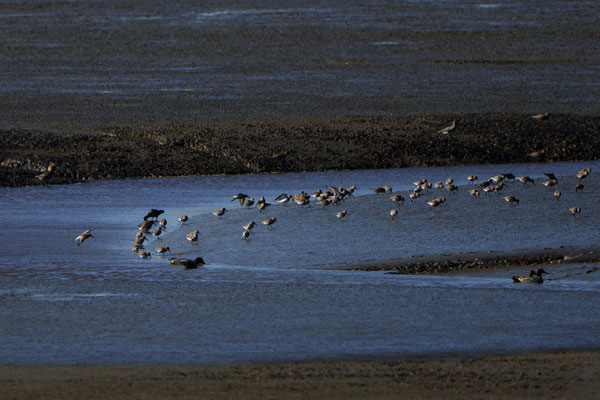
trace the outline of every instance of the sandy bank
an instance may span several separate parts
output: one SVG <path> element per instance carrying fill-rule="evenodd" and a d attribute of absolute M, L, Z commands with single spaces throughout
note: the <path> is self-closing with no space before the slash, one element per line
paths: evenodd
<path fill-rule="evenodd" d="M 2 387 L 2 398 L 10 399 L 97 398 L 129 399 L 136 398 L 229 398 L 252 399 L 279 398 L 430 398 L 462 399 L 467 398 L 509 399 L 550 398 L 592 399 L 600 387 L 600 351 L 549 353 L 451 361 L 321 362 L 266 364 L 233 366 L 0 366 L 0 383 Z"/>
<path fill-rule="evenodd" d="M 548 120 L 538 121 L 525 114 L 498 114 L 483 114 L 398 117 L 368 117 L 267 119 L 257 120 L 216 121 L 186 125 L 171 124 L 151 127 L 103 128 L 88 134 L 49 131 L 11 130 L 0 131 L 0 186 L 20 186 L 41 184 L 35 177 L 53 161 L 58 166 L 48 183 L 57 184 L 81 182 L 90 179 L 115 179 L 172 176 L 310 171 L 464 165 L 471 164 L 544 162 L 600 159 L 600 118 L 571 115 L 551 115 Z M 437 133 L 453 119 L 459 119 L 459 128 L 451 137 Z"/>

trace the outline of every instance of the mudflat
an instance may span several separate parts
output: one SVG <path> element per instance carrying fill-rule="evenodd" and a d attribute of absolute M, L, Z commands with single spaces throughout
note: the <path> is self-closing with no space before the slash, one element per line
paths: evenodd
<path fill-rule="evenodd" d="M 600 351 L 585 352 L 549 353 L 444 361 L 321 361 L 298 363 L 221 366 L 0 366 L 0 381 L 3 399 L 90 399 L 113 398 L 117 399 L 214 398 L 262 399 L 276 398 L 330 398 L 334 399 L 361 398 L 437 398 L 454 399 L 475 398 L 498 399 L 541 399 L 556 398 L 587 399 L 595 397 L 600 387 Z"/>

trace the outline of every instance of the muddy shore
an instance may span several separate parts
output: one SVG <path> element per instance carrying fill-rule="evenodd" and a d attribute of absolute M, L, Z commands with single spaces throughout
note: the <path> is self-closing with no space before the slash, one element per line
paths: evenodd
<path fill-rule="evenodd" d="M 9 187 L 42 184 L 35 176 L 53 162 L 58 166 L 46 184 L 76 183 L 91 179 L 116 179 L 173 176 L 285 172 L 464 165 L 473 164 L 543 162 L 600 159 L 600 117 L 569 115 L 551 115 L 548 120 L 539 121 L 526 114 L 485 114 L 390 117 L 296 118 L 250 120 L 219 120 L 187 125 L 174 124 L 146 127 L 108 127 L 85 133 L 11 129 L 0 131 L 0 186 Z M 437 132 L 454 119 L 459 120 L 459 129 L 450 137 Z"/>
<path fill-rule="evenodd" d="M 600 387 L 600 351 L 551 353 L 470 359 L 454 361 L 316 362 L 228 366 L 0 366 L 0 380 L 3 390 L 2 399 L 30 399 L 113 398 L 118 399 L 153 398 L 237 398 L 242 399 L 299 398 L 438 398 L 453 399 L 476 398 L 499 399 L 539 399 L 558 398 L 585 399 L 594 397 Z"/>

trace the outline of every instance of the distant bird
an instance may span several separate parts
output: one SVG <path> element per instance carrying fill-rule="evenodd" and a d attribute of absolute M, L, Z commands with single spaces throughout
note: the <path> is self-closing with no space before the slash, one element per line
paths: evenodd
<path fill-rule="evenodd" d="M 140 231 L 138 231 L 135 236 L 135 238 L 140 238 L 144 236 L 144 232 Z"/>
<path fill-rule="evenodd" d="M 136 239 L 132 240 L 132 243 L 139 246 L 139 245 L 143 245 L 143 242 L 146 240 L 148 240 L 147 237 L 143 236 L 141 237 L 137 237 Z"/>
<path fill-rule="evenodd" d="M 448 178 L 445 180 L 445 184 L 448 185 L 453 184 L 453 182 L 454 182 L 452 178 Z"/>
<path fill-rule="evenodd" d="M 336 217 L 340 220 L 342 220 L 347 214 L 347 210 L 342 210 L 336 213 Z"/>
<path fill-rule="evenodd" d="M 513 276 L 512 278 L 513 282 L 518 283 L 530 284 L 533 283 L 543 283 L 542 273 L 543 274 L 549 274 L 543 269 L 539 269 L 536 271 L 531 270 L 528 276 Z"/>
<path fill-rule="evenodd" d="M 452 124 L 438 131 L 438 133 L 444 134 L 446 135 L 451 134 L 455 132 L 457 127 L 457 121 L 453 121 Z"/>
<path fill-rule="evenodd" d="M 584 185 L 580 183 L 577 183 L 575 187 L 575 191 L 577 192 L 582 190 L 584 189 Z"/>
<path fill-rule="evenodd" d="M 370 190 L 377 194 L 384 193 L 388 193 L 392 192 L 392 190 L 391 186 L 387 185 L 383 185 L 385 186 L 382 186 L 371 189 Z"/>
<path fill-rule="evenodd" d="M 195 242 L 198 240 L 199 232 L 198 230 L 194 230 L 194 231 L 189 233 L 186 235 L 186 239 L 191 242 Z"/>
<path fill-rule="evenodd" d="M 238 193 L 232 197 L 231 200 L 231 201 L 238 200 L 241 206 L 243 206 L 245 201 L 249 196 L 243 193 Z"/>
<path fill-rule="evenodd" d="M 180 223 L 184 223 L 188 221 L 189 219 L 190 218 L 186 215 L 183 215 L 178 218 L 178 219 Z"/>
<path fill-rule="evenodd" d="M 436 182 L 432 185 L 436 188 L 440 189 L 444 187 L 443 183 L 441 182 Z"/>
<path fill-rule="evenodd" d="M 151 229 L 155 222 L 151 220 L 144 220 L 138 225 L 138 229 L 139 229 L 144 233 L 149 233 L 150 228 Z"/>
<path fill-rule="evenodd" d="M 402 202 L 403 203 L 405 202 L 405 198 L 401 195 L 399 194 L 395 194 L 397 195 L 390 196 L 390 199 L 395 202 L 398 203 Z"/>
<path fill-rule="evenodd" d="M 418 198 L 420 197 L 420 193 L 418 192 L 412 192 L 408 194 L 410 195 L 409 196 L 411 200 L 412 201 L 413 201 Z"/>
<path fill-rule="evenodd" d="M 244 230 L 249 231 L 251 231 L 254 227 L 257 224 L 253 221 L 250 222 L 243 226 Z"/>
<path fill-rule="evenodd" d="M 242 233 L 242 238 L 243 240 L 247 240 L 249 238 L 250 234 L 250 232 L 248 230 L 244 230 Z"/>
<path fill-rule="evenodd" d="M 138 251 L 136 254 L 142 258 L 147 258 L 151 257 L 151 253 L 148 251 Z"/>
<path fill-rule="evenodd" d="M 398 212 L 396 209 L 392 209 L 391 211 L 390 209 L 390 215 L 392 220 L 394 221 L 397 216 Z"/>
<path fill-rule="evenodd" d="M 458 187 L 451 183 L 449 185 L 448 183 L 445 187 L 449 192 L 458 191 Z"/>
<path fill-rule="evenodd" d="M 163 228 L 162 229 L 166 231 L 167 220 L 166 219 L 162 219 L 159 221 L 159 225 Z"/>
<path fill-rule="evenodd" d="M 543 112 L 545 113 L 536 114 L 531 116 L 531 118 L 539 121 L 543 120 L 547 120 L 549 117 L 549 113 L 547 112 Z"/>
<path fill-rule="evenodd" d="M 172 265 L 182 265 L 187 269 L 195 269 L 199 266 L 205 265 L 205 263 L 202 257 L 198 257 L 194 259 L 195 260 L 180 258 L 172 258 L 169 260 Z"/>
<path fill-rule="evenodd" d="M 271 218 L 263 220 L 260 222 L 268 227 L 266 228 L 269 228 L 278 220 L 275 218 Z"/>
<path fill-rule="evenodd" d="M 557 190 L 555 191 L 554 192 L 554 196 L 557 202 L 559 200 L 561 196 L 561 192 Z"/>
<path fill-rule="evenodd" d="M 258 203 L 257 202 L 257 207 L 261 212 L 265 210 L 266 208 L 267 207 L 271 205 L 272 204 L 265 202 L 267 201 L 263 201 Z"/>
<path fill-rule="evenodd" d="M 212 214 L 218 217 L 222 217 L 228 210 L 226 208 L 222 208 L 216 211 L 213 211 Z"/>
<path fill-rule="evenodd" d="M 163 255 L 167 252 L 171 253 L 170 248 L 171 247 L 165 246 L 161 246 L 155 249 L 158 254 Z"/>
<path fill-rule="evenodd" d="M 91 233 L 92 228 L 89 229 L 83 232 L 75 238 L 75 242 L 76 240 L 78 246 L 82 244 L 85 240 L 89 238 L 94 237 Z"/>
<path fill-rule="evenodd" d="M 164 210 L 152 209 L 150 209 L 147 213 L 145 217 L 143 218 L 144 220 L 145 221 L 151 218 L 157 219 L 158 216 L 164 213 Z"/>
<path fill-rule="evenodd" d="M 427 202 L 428 205 L 432 207 L 432 211 L 433 210 L 442 204 L 443 204 L 443 202 L 440 197 L 439 199 L 434 199 L 430 201 Z"/>
<path fill-rule="evenodd" d="M 276 196 L 275 201 L 281 204 L 285 204 L 289 202 L 291 198 L 292 197 L 288 195 L 285 193 L 281 193 L 277 198 Z"/>
<path fill-rule="evenodd" d="M 570 207 L 569 210 L 573 216 L 575 218 L 577 214 L 579 214 L 581 212 L 581 208 L 579 207 Z"/>
<path fill-rule="evenodd" d="M 42 183 L 46 184 L 50 180 L 54 173 L 56 164 L 52 162 L 47 166 L 46 171 L 45 171 L 37 175 L 36 174 L 36 178 L 40 180 Z"/>
<path fill-rule="evenodd" d="M 478 179 L 477 175 L 469 175 L 468 174 L 467 179 L 469 183 L 473 183 L 473 182 L 478 180 Z"/>
<path fill-rule="evenodd" d="M 131 246 L 131 248 L 132 252 L 136 253 L 140 250 L 143 249 L 143 245 L 135 245 L 135 244 Z"/>
<path fill-rule="evenodd" d="M 534 179 L 531 178 L 527 176 L 519 176 L 515 178 L 517 179 L 517 180 L 525 184 L 530 183 L 535 184 Z"/>
<path fill-rule="evenodd" d="M 542 174 L 546 176 L 548 180 L 553 180 L 558 181 L 557 176 L 556 178 L 555 174 L 551 173 L 543 173 L 545 174 Z"/>
<path fill-rule="evenodd" d="M 243 206 L 250 208 L 254 203 L 254 198 L 248 198 L 243 201 Z"/>
<path fill-rule="evenodd" d="M 502 176 L 504 179 L 505 180 L 513 180 L 513 181 L 515 180 L 515 176 L 513 174 L 509 173 L 505 174 L 502 174 Z"/>
<path fill-rule="evenodd" d="M 589 168 L 584 168 L 579 171 L 578 172 L 576 176 L 580 181 L 584 179 L 591 173 L 591 169 Z"/>
<path fill-rule="evenodd" d="M 545 150 L 543 149 L 541 150 L 539 150 L 531 152 L 527 154 L 528 156 L 534 158 L 538 158 L 542 156 L 545 152 Z"/>
<path fill-rule="evenodd" d="M 556 185 L 557 184 L 557 180 L 553 179 L 550 179 L 546 181 L 543 183 L 548 189 L 548 187 L 552 187 Z"/>
<path fill-rule="evenodd" d="M 163 227 L 162 226 L 158 226 L 152 233 L 152 234 L 156 239 L 160 239 L 159 238 L 163 231 Z"/>
<path fill-rule="evenodd" d="M 480 195 L 479 191 L 476 189 L 471 189 L 468 191 L 472 196 L 477 197 Z"/>
<path fill-rule="evenodd" d="M 506 201 L 510 204 L 519 204 L 519 199 L 513 196 L 503 196 L 504 200 Z"/>

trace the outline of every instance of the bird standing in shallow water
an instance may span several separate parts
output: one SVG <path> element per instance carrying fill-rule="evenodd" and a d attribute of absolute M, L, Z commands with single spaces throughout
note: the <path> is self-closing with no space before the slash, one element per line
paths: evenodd
<path fill-rule="evenodd" d="M 213 211 L 212 214 L 218 217 L 222 217 L 227 211 L 227 209 L 226 208 L 222 208 L 216 211 Z"/>
<path fill-rule="evenodd" d="M 145 217 L 143 218 L 144 220 L 145 221 L 151 218 L 157 219 L 159 215 L 160 215 L 164 213 L 164 210 L 152 209 L 150 209 L 147 213 Z"/>
<path fill-rule="evenodd" d="M 555 191 L 554 192 L 554 196 L 556 201 L 558 201 L 559 200 L 561 196 L 561 192 L 557 190 Z"/>
<path fill-rule="evenodd" d="M 250 234 L 250 232 L 248 230 L 244 230 L 242 233 L 242 238 L 243 240 L 247 240 L 249 238 Z"/>
<path fill-rule="evenodd" d="M 391 211 L 390 209 L 390 214 L 392 221 L 395 221 L 396 216 L 397 218 L 398 211 L 396 209 L 392 209 Z"/>
<path fill-rule="evenodd" d="M 159 238 L 163 231 L 163 227 L 162 226 L 158 226 L 152 233 L 152 234 L 156 239 L 160 239 Z"/>
<path fill-rule="evenodd" d="M 194 230 L 194 231 L 189 233 L 186 235 L 186 239 L 191 242 L 195 242 L 198 240 L 199 232 L 198 230 Z"/>
<path fill-rule="evenodd" d="M 147 258 L 151 257 L 151 253 L 147 251 L 138 251 L 136 254 L 142 258 Z"/>
<path fill-rule="evenodd" d="M 92 228 L 89 229 L 83 232 L 74 239 L 77 241 L 78 246 L 82 244 L 85 240 L 91 237 L 94 237 L 91 233 Z"/>
<path fill-rule="evenodd" d="M 275 218 L 270 218 L 268 219 L 263 220 L 260 222 L 268 227 L 266 228 L 271 228 L 271 226 L 278 220 Z"/>
<path fill-rule="evenodd" d="M 40 180 L 43 184 L 47 184 L 51 177 L 53 176 L 55 168 L 55 163 L 51 162 L 45 171 L 37 175 L 36 174 L 36 178 Z"/>
<path fill-rule="evenodd" d="M 506 201 L 510 204 L 519 204 L 519 199 L 513 196 L 503 196 L 504 200 Z"/>
<path fill-rule="evenodd" d="M 178 218 L 178 219 L 180 223 L 184 223 L 188 221 L 189 219 L 190 218 L 186 215 L 183 215 Z"/>
<path fill-rule="evenodd" d="M 250 222 L 243 226 L 243 228 L 247 231 L 251 231 L 254 227 L 257 224 L 253 221 Z"/>
<path fill-rule="evenodd" d="M 342 210 L 336 213 L 336 217 L 340 220 L 342 220 L 347 214 L 347 210 Z"/>
<path fill-rule="evenodd" d="M 569 210 L 573 216 L 575 218 L 577 214 L 579 214 L 581 212 L 581 208 L 579 207 L 570 207 Z"/>
<path fill-rule="evenodd" d="M 580 191 L 584 189 L 584 185 L 580 183 L 577 183 L 575 187 L 575 192 L 576 192 Z"/>
<path fill-rule="evenodd" d="M 167 252 L 171 253 L 170 251 L 170 247 L 166 246 L 161 246 L 155 249 L 160 255 L 164 255 Z"/>

